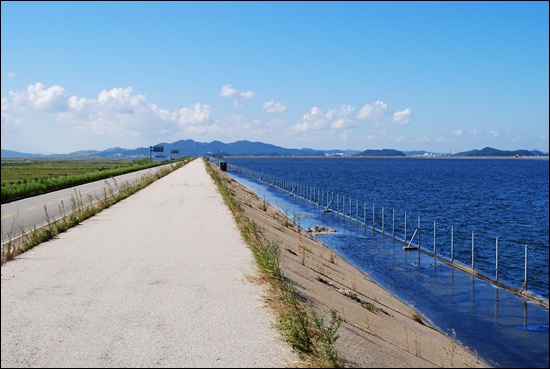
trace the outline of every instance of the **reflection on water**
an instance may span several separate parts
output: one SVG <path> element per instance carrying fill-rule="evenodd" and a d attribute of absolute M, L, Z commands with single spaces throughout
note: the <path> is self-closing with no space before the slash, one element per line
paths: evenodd
<path fill-rule="evenodd" d="M 234 173 L 228 173 L 304 228 L 320 225 L 328 226 L 337 230 L 336 234 L 319 235 L 318 239 L 403 301 L 416 309 L 427 320 L 443 332 L 455 338 L 495 367 L 549 367 L 548 344 L 548 310 L 527 302 L 513 294 L 472 276 L 417 250 L 405 251 L 402 244 L 361 225 L 346 220 L 329 212 L 323 212 L 318 207 L 290 196 L 278 190 Z"/>

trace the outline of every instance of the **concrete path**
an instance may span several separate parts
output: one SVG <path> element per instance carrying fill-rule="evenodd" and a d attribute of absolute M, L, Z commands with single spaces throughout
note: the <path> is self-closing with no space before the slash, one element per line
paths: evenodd
<path fill-rule="evenodd" d="M 252 254 L 242 239 L 231 214 L 205 168 L 202 159 L 198 159 L 68 231 L 4 264 L 1 269 L 1 367 L 279 367 L 292 365 L 295 358 L 288 345 L 280 341 L 277 331 L 272 326 L 273 317 L 264 306 L 261 287 L 247 280 L 247 276 L 255 272 Z"/>

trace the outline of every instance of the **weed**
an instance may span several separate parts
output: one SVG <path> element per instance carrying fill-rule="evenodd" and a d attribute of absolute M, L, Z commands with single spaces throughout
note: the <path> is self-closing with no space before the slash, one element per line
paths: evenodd
<path fill-rule="evenodd" d="M 207 162 L 207 169 L 231 211 L 243 237 L 251 249 L 259 271 L 260 279 L 269 283 L 269 293 L 265 300 L 276 314 L 276 327 L 285 340 L 304 360 L 314 367 L 342 367 L 342 363 L 335 349 L 335 342 L 339 337 L 336 333 L 343 320 L 334 309 L 330 310 L 331 321 L 326 327 L 323 319 L 309 306 L 305 306 L 297 297 L 292 282 L 284 276 L 279 261 L 279 243 L 265 241 L 255 223 L 245 215 L 239 203 L 234 197 L 224 181 Z M 305 263 L 305 248 L 301 246 L 302 263 Z"/>
<path fill-rule="evenodd" d="M 418 312 L 414 311 L 412 314 L 412 319 L 417 322 L 421 324 L 424 324 L 423 320 L 422 322 L 422 318 L 421 316 Z"/>
<path fill-rule="evenodd" d="M 375 308 L 374 304 L 365 301 L 361 301 L 360 303 L 361 307 L 362 307 L 372 312 L 375 312 Z"/>

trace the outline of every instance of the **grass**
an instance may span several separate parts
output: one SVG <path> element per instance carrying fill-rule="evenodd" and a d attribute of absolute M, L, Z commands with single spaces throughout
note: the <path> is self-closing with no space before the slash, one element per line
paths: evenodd
<path fill-rule="evenodd" d="M 307 366 L 316 367 L 343 367 L 343 363 L 335 349 L 335 343 L 338 338 L 337 331 L 343 321 L 336 311 L 331 308 L 330 313 L 331 322 L 326 325 L 323 317 L 318 315 L 310 305 L 302 302 L 298 297 L 291 280 L 284 276 L 279 261 L 279 243 L 264 240 L 256 223 L 246 216 L 239 202 L 233 195 L 230 189 L 224 181 L 214 170 L 211 165 L 206 165 L 209 173 L 215 182 L 226 204 L 233 214 L 242 236 L 251 249 L 258 268 L 259 274 L 258 280 L 267 283 L 268 289 L 266 300 L 268 305 L 276 314 L 276 327 L 284 339 L 300 357 Z"/>
<path fill-rule="evenodd" d="M 132 184 L 127 182 L 116 184 L 119 190 L 115 192 L 108 182 L 108 187 L 104 187 L 103 197 L 94 199 L 89 195 L 87 204 L 77 190 L 71 197 L 71 205 L 70 209 L 66 209 L 64 202 L 59 205 L 60 209 L 61 217 L 55 220 L 51 219 L 47 211 L 46 204 L 44 206 L 46 226 L 29 230 L 25 229 L 21 226 L 14 225 L 12 230 L 8 233 L 10 238 L 6 244 L 2 245 L 1 256 L 1 262 L 3 263 L 12 259 L 30 249 L 50 239 L 100 212 L 101 211 L 126 198 L 138 191 L 144 188 L 158 179 L 170 173 L 188 163 L 190 159 L 183 161 L 179 161 L 163 168 L 158 171 L 153 175 L 143 175 Z M 2 226 L 2 233 L 4 233 L 4 226 Z M 21 235 L 15 238 L 14 234 Z"/>
<path fill-rule="evenodd" d="M 49 192 L 72 187 L 78 185 L 108 178 L 119 175 L 166 164 L 166 161 L 149 163 L 149 159 L 130 160 L 116 159 L 2 159 L 1 170 L 1 202 L 4 203 Z M 189 159 L 186 157 L 177 161 Z"/>

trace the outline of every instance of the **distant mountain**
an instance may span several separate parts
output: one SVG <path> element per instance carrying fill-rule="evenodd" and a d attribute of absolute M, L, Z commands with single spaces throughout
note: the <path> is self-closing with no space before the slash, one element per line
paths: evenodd
<path fill-rule="evenodd" d="M 154 147 L 162 147 L 164 152 L 151 152 L 150 147 L 141 147 L 134 149 L 128 149 L 116 147 L 101 151 L 95 150 L 84 150 L 73 152 L 69 154 L 34 154 L 1 149 L 1 158 L 30 157 L 111 157 L 142 158 L 151 155 L 157 158 L 216 155 L 225 156 L 389 156 L 393 157 L 414 156 L 447 156 L 451 154 L 440 154 L 424 151 L 408 151 L 404 152 L 392 149 L 373 150 L 369 149 L 361 152 L 357 150 L 316 150 L 308 148 L 296 149 L 285 148 L 260 142 L 238 141 L 228 144 L 218 141 L 207 143 L 188 139 L 169 143 L 158 143 Z M 481 150 L 475 150 L 458 153 L 451 156 L 516 156 L 548 156 L 548 154 L 536 150 L 530 151 L 526 150 L 504 151 L 487 147 Z"/>
<path fill-rule="evenodd" d="M 354 155 L 355 156 L 372 156 L 401 157 L 405 157 L 405 155 L 403 152 L 393 149 L 384 149 L 380 150 L 368 149 L 364 151 Z"/>
<path fill-rule="evenodd" d="M 1 152 L 1 156 L 2 158 L 13 157 L 38 157 L 43 156 L 45 155 L 39 154 L 32 154 L 19 152 L 10 150 L 6 150 L 2 149 Z"/>
<path fill-rule="evenodd" d="M 530 150 L 531 153 L 535 156 L 547 156 L 550 154 L 542 152 L 538 150 Z"/>
<path fill-rule="evenodd" d="M 501 157 L 512 157 L 517 155 L 520 156 L 536 156 L 531 151 L 525 150 L 518 150 L 512 151 L 500 150 L 490 147 L 486 147 L 480 150 L 474 150 L 463 152 L 458 153 L 451 156 L 463 156 L 478 157 L 482 156 Z"/>
<path fill-rule="evenodd" d="M 315 150 L 307 148 L 297 149 L 290 149 L 260 142 L 252 142 L 244 140 L 226 144 L 219 141 L 213 141 L 209 143 L 197 142 L 189 139 L 187 140 L 181 140 L 170 144 L 166 143 L 159 144 L 155 146 L 163 146 L 165 154 L 177 149 L 179 156 L 197 156 L 212 155 L 235 156 L 325 156 L 324 152 L 320 150 Z M 147 156 L 150 150 L 147 148 Z"/>

